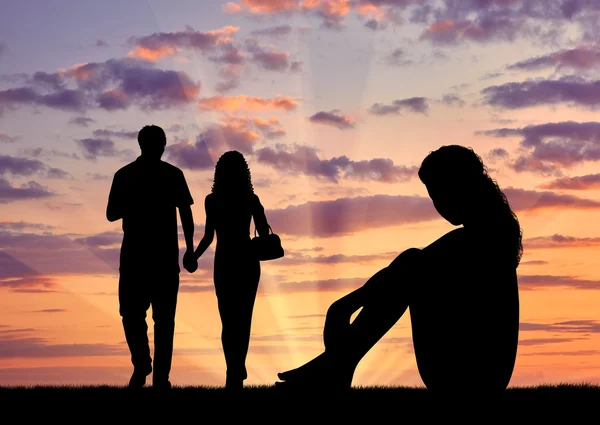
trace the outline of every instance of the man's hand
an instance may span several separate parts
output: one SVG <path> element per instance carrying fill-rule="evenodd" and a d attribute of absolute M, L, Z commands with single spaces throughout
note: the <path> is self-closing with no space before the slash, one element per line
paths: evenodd
<path fill-rule="evenodd" d="M 193 273 L 197 270 L 198 266 L 198 262 L 194 252 L 193 250 L 187 250 L 184 255 L 183 259 L 183 263 L 184 267 L 189 273 Z"/>

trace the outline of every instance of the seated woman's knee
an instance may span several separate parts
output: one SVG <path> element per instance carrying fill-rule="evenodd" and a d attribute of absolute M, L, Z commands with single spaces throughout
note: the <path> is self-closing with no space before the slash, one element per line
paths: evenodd
<path fill-rule="evenodd" d="M 401 253 L 392 261 L 388 267 L 392 271 L 400 273 L 409 273 L 410 271 L 420 267 L 422 260 L 423 254 L 421 249 L 415 248 L 409 248 Z"/>

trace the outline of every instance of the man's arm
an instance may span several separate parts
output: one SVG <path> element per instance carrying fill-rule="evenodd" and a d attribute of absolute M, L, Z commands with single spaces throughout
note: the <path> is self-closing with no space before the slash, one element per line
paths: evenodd
<path fill-rule="evenodd" d="M 193 235 L 194 237 L 194 223 L 192 210 L 190 205 L 179 206 L 179 212 L 182 226 L 184 234 L 187 251 L 194 251 Z"/>
<path fill-rule="evenodd" d="M 107 219 L 111 222 L 113 222 L 123 218 L 124 214 L 124 203 L 122 193 L 122 184 L 120 176 L 117 171 L 114 177 L 109 194 L 107 207 L 106 214 Z"/>

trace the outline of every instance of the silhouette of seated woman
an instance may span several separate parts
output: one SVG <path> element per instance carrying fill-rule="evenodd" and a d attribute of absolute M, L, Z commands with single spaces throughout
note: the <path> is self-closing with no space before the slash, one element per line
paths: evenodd
<path fill-rule="evenodd" d="M 425 386 L 433 391 L 502 391 L 509 385 L 517 353 L 519 317 L 519 302 L 516 270 L 522 254 L 521 229 L 518 220 L 498 185 L 490 178 L 482 161 L 470 148 L 452 145 L 442 147 L 428 155 L 423 161 L 418 174 L 439 214 L 454 226 L 463 226 L 449 232 L 423 249 L 411 248 L 401 253 L 386 267 L 376 273 L 361 287 L 333 303 L 327 312 L 323 335 L 325 349 L 323 353 L 299 368 L 278 374 L 277 386 L 292 388 L 320 388 L 339 389 L 350 388 L 355 370 L 360 361 L 409 308 L 417 367 Z M 354 321 L 350 322 L 351 315 L 361 309 Z"/>

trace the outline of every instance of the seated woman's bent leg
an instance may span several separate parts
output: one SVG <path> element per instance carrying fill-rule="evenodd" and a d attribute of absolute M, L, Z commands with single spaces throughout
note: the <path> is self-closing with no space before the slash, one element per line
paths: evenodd
<path fill-rule="evenodd" d="M 398 320 L 404 313 L 409 305 L 412 292 L 411 287 L 416 284 L 414 277 L 419 268 L 421 251 L 417 249 L 409 249 L 400 254 L 390 265 L 373 275 L 363 286 L 333 303 L 328 310 L 324 332 L 325 352 L 297 369 L 278 374 L 279 378 L 288 384 L 299 385 L 310 385 L 319 384 L 329 387 L 350 387 L 356 367 L 364 356 Z M 354 321 L 350 323 L 351 316 L 362 306 L 362 309 Z"/>

